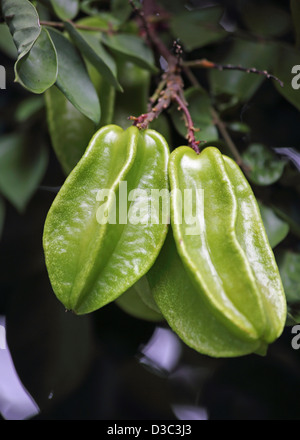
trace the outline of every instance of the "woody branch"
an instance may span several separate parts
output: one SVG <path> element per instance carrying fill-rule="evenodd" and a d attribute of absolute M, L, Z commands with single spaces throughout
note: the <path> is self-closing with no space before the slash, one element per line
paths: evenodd
<path fill-rule="evenodd" d="M 176 103 L 178 110 L 182 112 L 185 119 L 187 130 L 187 139 L 190 147 L 199 154 L 200 151 L 199 146 L 200 142 L 195 139 L 195 128 L 183 93 L 184 85 L 181 74 L 181 60 L 180 58 L 181 50 L 179 46 L 175 46 L 176 51 L 176 55 L 172 54 L 157 35 L 152 24 L 148 22 L 143 10 L 136 8 L 132 0 L 128 0 L 140 21 L 141 28 L 143 28 L 149 42 L 160 56 L 164 58 L 168 67 L 166 72 L 162 75 L 161 80 L 154 94 L 150 99 L 150 108 L 148 112 L 136 117 L 131 115 L 130 119 L 134 121 L 134 125 L 141 129 L 144 129 L 165 110 L 169 107 L 172 102 Z"/>

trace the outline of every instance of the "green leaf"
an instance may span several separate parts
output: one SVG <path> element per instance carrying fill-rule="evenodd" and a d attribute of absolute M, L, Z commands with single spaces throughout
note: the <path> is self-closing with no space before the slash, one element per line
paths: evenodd
<path fill-rule="evenodd" d="M 218 140 L 218 132 L 213 122 L 213 118 L 211 112 L 211 102 L 210 98 L 204 90 L 196 87 L 191 87 L 185 91 L 185 98 L 188 103 L 188 108 L 195 128 L 200 130 L 195 132 L 195 138 L 202 141 L 211 142 Z M 170 112 L 174 126 L 181 135 L 185 137 L 187 133 L 187 129 L 183 117 L 183 113 L 177 110 L 176 106 L 171 109 Z"/>
<path fill-rule="evenodd" d="M 123 57 L 117 56 L 117 64 L 119 76 L 124 92 L 122 93 L 116 93 L 116 100 L 115 104 L 113 122 L 125 129 L 132 125 L 131 121 L 127 118 L 130 116 L 137 116 L 147 111 L 147 104 L 149 96 L 150 80 L 150 72 L 130 62 L 124 61 Z"/>
<path fill-rule="evenodd" d="M 258 203 L 262 218 L 267 234 L 270 244 L 272 248 L 276 247 L 287 235 L 289 232 L 289 225 L 278 217 L 272 209 L 266 206 L 260 202 Z"/>
<path fill-rule="evenodd" d="M 284 251 L 286 252 L 280 254 L 278 258 L 278 263 L 279 269 L 287 300 L 288 310 L 288 318 L 287 325 L 292 325 L 300 322 L 300 254 L 289 251 Z"/>
<path fill-rule="evenodd" d="M 250 132 L 250 127 L 245 123 L 239 121 L 235 121 L 227 124 L 227 128 L 234 132 L 241 133 L 245 134 Z"/>
<path fill-rule="evenodd" d="M 157 69 L 154 64 L 153 54 L 151 50 L 145 43 L 143 39 L 135 35 L 118 33 L 120 34 L 110 35 L 102 34 L 102 42 L 107 46 L 113 51 L 121 55 L 127 59 L 125 60 L 131 61 L 139 66 L 152 72 L 157 74 Z"/>
<path fill-rule="evenodd" d="M 34 43 L 28 54 L 18 60 L 15 66 L 16 81 L 17 81 L 31 92 L 41 94 L 55 83 L 57 76 L 57 58 L 55 49 L 47 30 L 42 28 L 40 34 Z"/>
<path fill-rule="evenodd" d="M 45 94 L 47 113 L 48 128 L 53 148 L 65 174 L 68 175 L 82 156 L 88 144 L 90 139 L 95 131 L 95 127 L 94 123 L 75 108 L 59 89 L 54 86 L 48 90 Z"/>
<path fill-rule="evenodd" d="M 29 142 L 22 136 L 18 134 L 11 134 L 0 137 L 0 191 L 20 212 L 24 211 L 27 204 L 35 191 L 43 176 L 47 165 L 48 157 L 47 149 L 42 145 Z"/>
<path fill-rule="evenodd" d="M 57 16 L 62 20 L 73 19 L 77 16 L 79 9 L 79 0 L 51 0 L 51 4 Z"/>
<path fill-rule="evenodd" d="M 57 64 L 56 53 L 54 47 L 47 31 L 40 27 L 38 14 L 33 5 L 28 0 L 2 0 L 2 10 L 5 20 L 8 25 L 16 47 L 18 52 L 18 58 L 15 64 L 15 69 L 16 81 L 33 93 L 42 93 L 55 82 L 57 74 Z"/>
<path fill-rule="evenodd" d="M 2 234 L 4 224 L 5 216 L 5 203 L 2 197 L 0 195 L 0 239 Z"/>
<path fill-rule="evenodd" d="M 16 109 L 15 115 L 14 115 L 16 122 L 21 123 L 25 122 L 28 119 L 43 108 L 44 106 L 44 98 L 41 96 L 29 96 L 31 97 L 25 99 L 25 100 L 21 101 Z"/>
<path fill-rule="evenodd" d="M 49 32 L 56 48 L 58 61 L 58 72 L 56 84 L 58 88 L 62 91 L 69 101 L 82 113 L 90 119 L 96 124 L 99 123 L 101 114 L 99 98 L 87 71 L 83 60 L 72 43 L 61 33 L 53 29 L 49 29 Z"/>
<path fill-rule="evenodd" d="M 282 88 L 277 82 L 275 84 L 276 88 L 281 95 L 299 110 L 300 110 L 300 92 L 298 88 L 300 84 L 300 79 L 297 80 L 297 76 L 299 78 L 300 69 L 296 69 L 293 73 L 293 68 L 300 65 L 299 51 L 287 45 L 278 44 L 274 47 L 276 47 L 277 53 L 276 62 L 274 70 L 274 74 L 285 84 Z"/>
<path fill-rule="evenodd" d="M 259 144 L 251 144 L 243 154 L 242 156 L 245 163 L 247 165 L 250 167 L 250 172 L 249 177 L 253 183 L 263 186 L 266 185 L 270 185 L 277 181 L 281 176 L 283 172 L 286 162 L 276 158 L 276 157 L 268 148 L 263 145 Z"/>
<path fill-rule="evenodd" d="M 290 5 L 292 16 L 294 26 L 295 38 L 296 42 L 296 46 L 299 50 L 300 44 L 300 30 L 299 26 L 300 20 L 300 4 L 298 0 L 290 0 Z"/>
<path fill-rule="evenodd" d="M 97 15 L 93 15 L 84 17 L 78 20 L 75 24 L 82 25 L 92 27 L 97 29 L 95 30 L 89 30 L 83 32 L 97 36 L 99 42 L 101 41 L 101 37 L 102 33 L 101 30 L 107 30 L 117 31 L 120 24 L 119 20 L 112 15 L 108 13 L 103 12 L 99 13 L 98 11 Z"/>
<path fill-rule="evenodd" d="M 248 0 L 241 5 L 240 10 L 241 16 L 247 28 L 253 33 L 262 37 L 271 37 L 280 36 L 289 31 L 291 24 L 291 17 L 286 10 L 273 4 L 269 1 L 264 0 L 264 2 L 257 0 L 250 1 Z"/>
<path fill-rule="evenodd" d="M 20 58 L 29 52 L 29 51 L 40 34 L 41 29 L 37 12 L 34 6 L 27 0 L 2 0 L 2 12 L 5 20 L 8 25 Z"/>
<path fill-rule="evenodd" d="M 118 90 L 121 91 L 123 90 L 117 79 L 117 75 L 115 62 L 110 56 L 104 49 L 100 43 L 95 35 L 92 35 L 87 32 L 78 32 L 74 26 L 70 22 L 65 22 L 65 27 L 75 44 L 81 52 L 84 57 L 93 65 L 106 80 Z"/>
<path fill-rule="evenodd" d="M 171 19 L 171 30 L 174 37 L 178 39 L 183 43 L 185 50 L 190 51 L 221 40 L 227 36 L 227 33 L 219 24 L 223 11 L 221 7 L 210 7 L 195 11 L 184 12 L 173 16 Z"/>
<path fill-rule="evenodd" d="M 111 3 L 111 8 L 113 15 L 119 19 L 123 22 L 129 17 L 132 12 L 132 8 L 129 3 L 128 0 L 112 0 Z"/>
<path fill-rule="evenodd" d="M 250 68 L 254 67 L 259 70 L 269 70 L 275 64 L 276 56 L 276 50 L 273 45 L 262 42 L 255 42 L 237 39 L 233 43 L 229 52 L 217 61 L 224 65 L 228 64 Z M 211 70 L 209 74 L 209 78 L 212 90 L 215 95 L 222 94 L 227 94 L 236 96 L 242 101 L 246 101 L 252 98 L 254 94 L 265 79 L 263 75 L 249 73 L 232 70 L 227 71 Z"/>
<path fill-rule="evenodd" d="M 0 24 L 0 49 L 4 54 L 13 59 L 17 59 L 18 54 L 11 34 L 8 27 L 5 23 L 1 23 L 3 24 Z"/>
<path fill-rule="evenodd" d="M 292 204 L 291 206 L 283 206 L 285 207 L 279 206 L 279 207 L 273 204 L 270 205 L 270 206 L 277 216 L 280 218 L 289 225 L 289 228 L 292 234 L 293 234 L 297 237 L 300 238 L 300 224 Z"/>

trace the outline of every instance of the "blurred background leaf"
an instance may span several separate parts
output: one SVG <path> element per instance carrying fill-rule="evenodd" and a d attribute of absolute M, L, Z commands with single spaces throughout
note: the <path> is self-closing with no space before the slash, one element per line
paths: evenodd
<path fill-rule="evenodd" d="M 287 325 L 293 325 L 300 322 L 300 254 L 294 252 L 288 251 L 284 251 L 278 259 L 279 261 L 279 268 L 285 292 L 288 304 L 288 318 Z"/>
<path fill-rule="evenodd" d="M 194 11 L 182 12 L 171 17 L 171 30 L 174 38 L 178 39 L 181 44 L 183 44 L 185 50 L 190 51 L 224 39 L 227 35 L 227 32 L 220 26 L 219 22 L 222 16 L 223 12 L 222 8 L 216 7 L 211 7 Z"/>
<path fill-rule="evenodd" d="M 261 144 L 252 144 L 243 152 L 243 159 L 246 165 L 250 168 L 249 175 L 252 182 L 258 185 L 270 185 L 277 181 L 281 176 L 283 172 L 286 162 L 277 158 L 268 148 Z"/>
<path fill-rule="evenodd" d="M 243 21 L 247 28 L 254 34 L 261 37 L 274 37 L 280 36 L 288 32 L 291 27 L 291 16 L 285 9 L 268 0 L 262 2 L 258 0 L 248 0 L 240 3 L 240 13 Z"/>
<path fill-rule="evenodd" d="M 53 8 L 56 14 L 60 19 L 65 20 L 70 19 L 74 19 L 78 13 L 79 9 L 79 5 L 80 1 L 78 0 L 50 0 Z"/>
<path fill-rule="evenodd" d="M 132 12 L 132 8 L 128 2 L 127 0 L 111 0 L 111 9 L 114 16 L 118 18 L 123 22 L 128 19 L 128 18 Z"/>
<path fill-rule="evenodd" d="M 65 174 L 68 175 L 77 163 L 83 154 L 95 130 L 95 124 L 88 118 L 76 109 L 73 105 L 56 86 L 54 86 L 46 92 L 45 97 L 47 113 L 48 128 L 54 150 Z"/>
<path fill-rule="evenodd" d="M 42 179 L 45 172 L 48 160 L 48 154 L 47 150 L 43 144 L 32 144 L 29 138 L 26 139 L 23 135 L 15 133 L 0 137 L 0 192 L 21 212 L 23 212 L 28 202 Z"/>
<path fill-rule="evenodd" d="M 153 73 L 157 73 L 158 71 L 154 63 L 153 54 L 149 47 L 145 43 L 140 37 L 134 35 L 128 34 L 124 34 L 120 33 L 115 35 L 102 34 L 102 42 L 107 46 L 114 52 L 118 54 L 124 58 L 124 60 L 130 61 L 142 68 L 148 70 Z"/>
<path fill-rule="evenodd" d="M 123 56 L 117 56 L 116 59 L 120 81 L 124 91 L 123 93 L 117 92 L 115 102 L 113 122 L 118 125 L 119 125 L 124 129 L 130 126 L 133 123 L 127 118 L 130 116 L 137 116 L 147 111 L 147 104 L 150 91 L 150 72 L 129 61 L 124 60 Z"/>
<path fill-rule="evenodd" d="M 13 59 L 17 59 L 18 53 L 16 47 L 14 43 L 8 27 L 5 23 L 1 23 L 0 26 L 0 50 L 8 56 Z"/>
<path fill-rule="evenodd" d="M 267 234 L 270 244 L 272 248 L 276 247 L 287 235 L 289 231 L 289 224 L 279 218 L 272 209 L 266 206 L 259 202 L 259 206 L 262 218 Z"/>
<path fill-rule="evenodd" d="M 114 86 L 117 90 L 122 91 L 122 89 L 117 79 L 116 65 L 113 59 L 104 49 L 101 45 L 96 36 L 92 35 L 88 32 L 78 32 L 74 26 L 66 21 L 65 27 L 75 44 L 81 52 L 83 56 L 87 59 L 110 84 Z"/>
<path fill-rule="evenodd" d="M 22 123 L 29 119 L 31 117 L 38 112 L 44 107 L 44 97 L 42 96 L 29 96 L 29 97 L 21 101 L 17 107 L 15 113 L 15 121 L 18 123 Z"/>

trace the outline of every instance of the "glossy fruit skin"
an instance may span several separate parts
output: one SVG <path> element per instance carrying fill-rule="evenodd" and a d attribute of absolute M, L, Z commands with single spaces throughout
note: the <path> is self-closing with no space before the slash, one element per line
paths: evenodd
<path fill-rule="evenodd" d="M 168 189 L 168 175 L 167 171 L 169 155 L 168 145 L 163 137 L 153 130 L 139 131 L 136 127 L 132 126 L 125 130 L 115 125 L 109 125 L 102 128 L 95 134 L 82 158 L 67 178 L 51 207 L 47 216 L 44 228 L 43 242 L 47 269 L 54 292 L 64 306 L 78 314 L 89 313 L 116 299 L 144 275 L 153 264 L 165 240 L 168 225 L 160 223 L 154 225 L 150 222 L 134 224 L 126 219 L 100 224 L 98 215 L 105 203 L 109 215 L 113 212 L 114 200 L 118 216 L 121 197 L 119 201 L 120 182 L 127 182 L 127 195 L 134 189 L 147 191 L 149 188 Z M 137 199 L 130 200 L 125 201 L 128 213 L 136 207 Z M 110 191 L 106 199 L 101 201 L 99 191 L 104 189 Z M 150 202 L 148 192 L 145 201 Z"/>
<path fill-rule="evenodd" d="M 214 147 L 207 147 L 198 156 L 190 147 L 180 147 L 172 152 L 169 165 L 170 186 L 172 191 L 171 202 L 171 217 L 173 234 L 169 237 L 160 257 L 149 273 L 148 277 L 156 302 L 170 325 L 187 344 L 202 353 L 217 357 L 238 356 L 254 352 L 265 353 L 268 345 L 281 335 L 286 319 L 286 301 L 277 265 L 265 231 L 256 200 L 251 188 L 237 164 Z M 176 191 L 194 188 L 193 211 L 197 213 L 199 233 L 195 235 L 188 235 L 187 231 L 190 226 L 185 220 L 183 213 L 183 204 L 179 202 Z M 195 188 L 202 190 L 203 199 L 196 203 Z M 162 270 L 159 266 L 163 264 L 161 258 L 166 262 Z M 180 224 L 180 215 L 184 219 Z"/>
<path fill-rule="evenodd" d="M 118 298 L 116 299 L 115 303 L 125 312 L 133 317 L 147 321 L 151 321 L 155 322 L 164 321 L 164 319 L 153 298 L 152 294 L 146 275 L 145 275 L 123 294 Z"/>

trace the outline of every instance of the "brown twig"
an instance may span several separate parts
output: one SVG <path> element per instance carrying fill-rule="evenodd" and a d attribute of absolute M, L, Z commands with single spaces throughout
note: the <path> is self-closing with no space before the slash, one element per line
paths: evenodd
<path fill-rule="evenodd" d="M 196 141 L 195 138 L 195 132 L 200 130 L 197 128 L 195 128 L 191 117 L 190 113 L 187 108 L 187 104 L 185 102 L 179 95 L 180 94 L 174 94 L 174 99 L 177 103 L 179 105 L 178 110 L 182 110 L 184 114 L 186 120 L 187 134 L 187 139 L 189 144 L 193 149 L 194 151 L 198 153 L 200 152 L 199 147 L 200 141 Z"/>
<path fill-rule="evenodd" d="M 133 0 L 129 0 L 129 4 L 130 4 L 134 12 L 139 19 L 141 24 L 141 26 L 144 30 L 146 34 L 149 44 L 153 46 L 161 56 L 163 56 L 169 63 L 173 64 L 174 62 L 173 58 L 174 58 L 168 49 L 158 36 L 155 31 L 153 24 L 148 21 L 146 17 L 142 8 L 137 8 L 135 5 Z"/>
<path fill-rule="evenodd" d="M 268 79 L 272 79 L 278 82 L 282 88 L 285 84 L 277 77 L 271 74 L 266 70 L 260 70 L 254 67 L 250 68 L 244 67 L 240 65 L 224 64 L 226 65 L 215 63 L 206 59 L 197 59 L 199 60 L 185 61 L 183 66 L 190 67 L 202 68 L 211 69 L 216 69 L 221 71 L 226 70 L 236 70 L 247 73 L 256 74 L 264 76 Z"/>
<path fill-rule="evenodd" d="M 175 55 L 172 54 L 158 36 L 152 24 L 148 22 L 143 11 L 135 6 L 133 0 L 128 0 L 134 11 L 140 19 L 141 25 L 145 31 L 148 40 L 154 48 L 165 60 L 168 67 L 162 76 L 162 78 L 156 90 L 149 101 L 149 112 L 136 117 L 132 116 L 129 117 L 139 129 L 144 129 L 165 110 L 170 106 L 172 102 L 176 103 L 179 110 L 183 112 L 186 121 L 187 131 L 187 139 L 190 147 L 199 154 L 199 147 L 200 141 L 196 141 L 195 134 L 197 130 L 194 126 L 183 92 L 184 86 L 181 74 L 180 57 L 181 53 L 181 49 L 177 44 L 175 47 Z"/>

